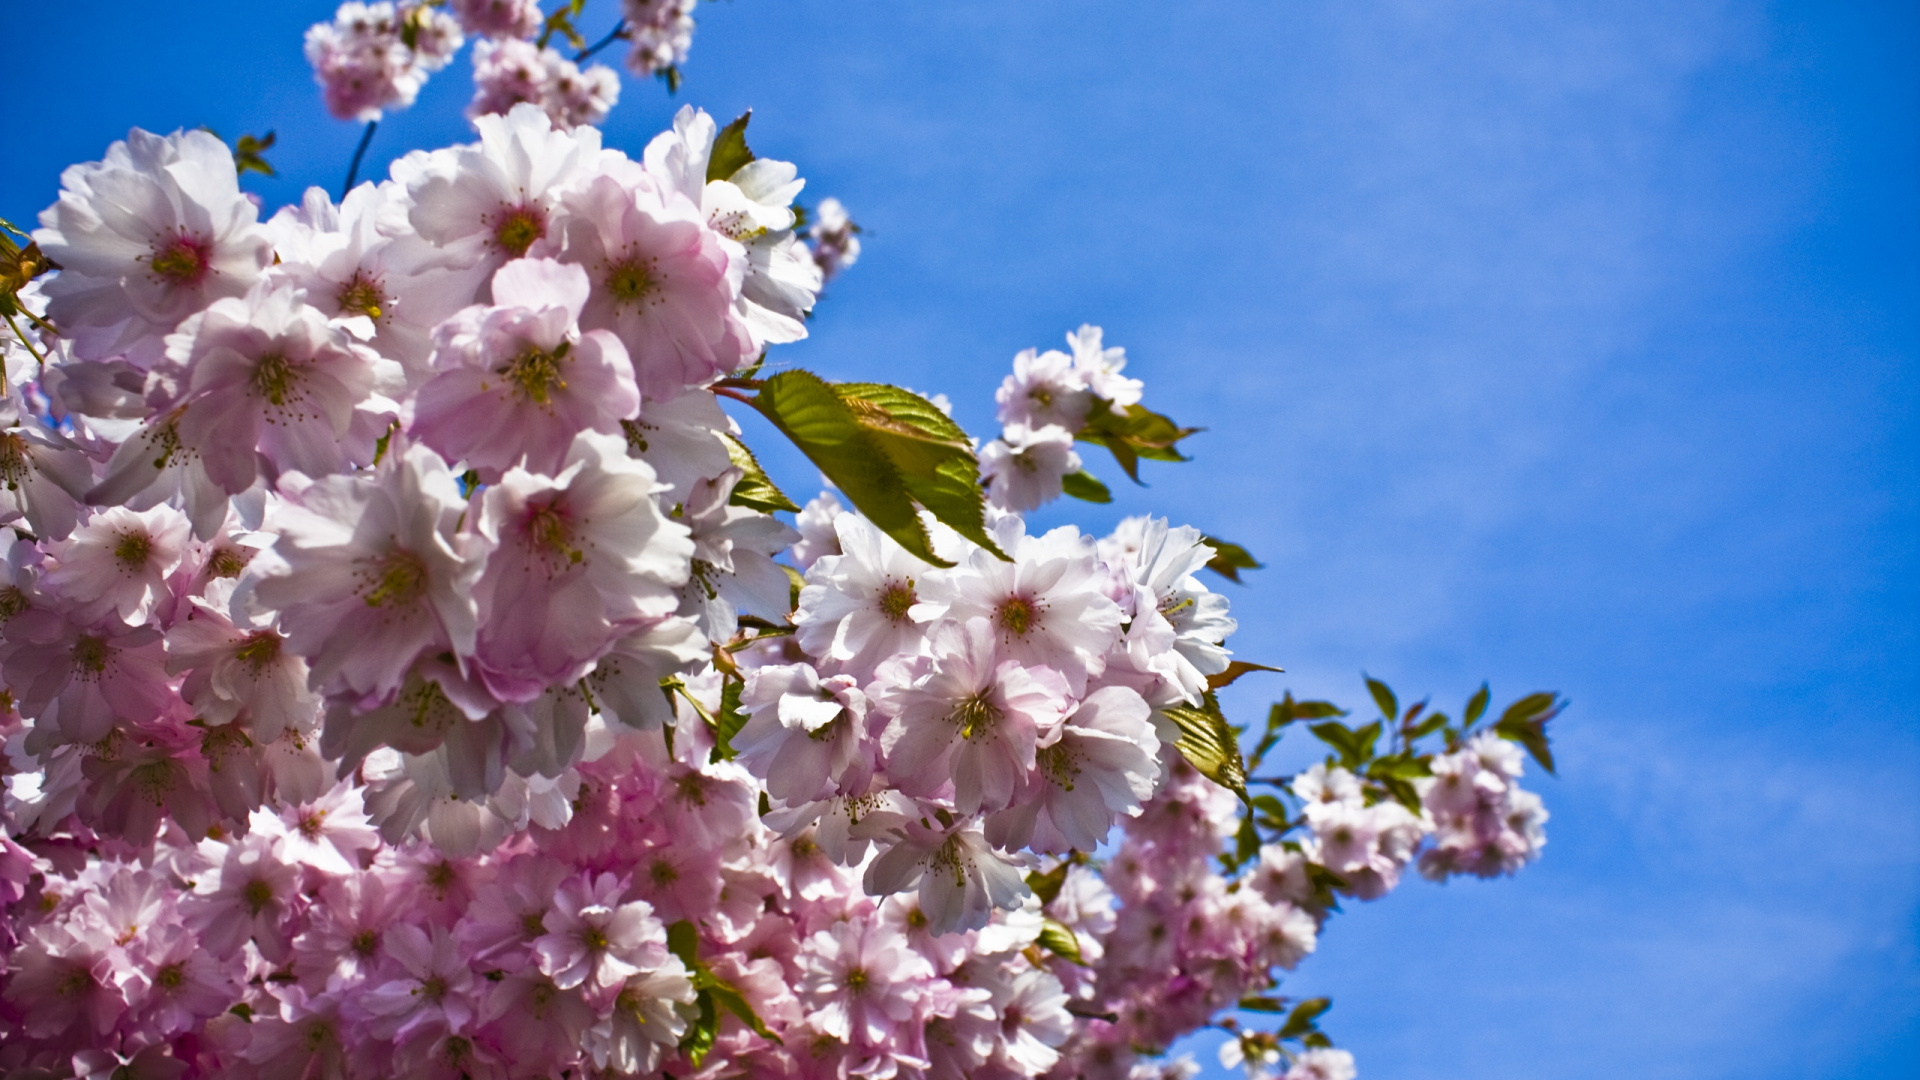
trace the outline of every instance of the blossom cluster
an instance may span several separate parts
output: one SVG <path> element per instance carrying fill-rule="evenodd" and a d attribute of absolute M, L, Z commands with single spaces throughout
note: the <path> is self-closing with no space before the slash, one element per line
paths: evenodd
<path fill-rule="evenodd" d="M 603 46 L 619 38 L 629 41 L 628 66 L 640 76 L 662 75 L 677 87 L 678 65 L 686 61 L 694 27 L 691 13 L 698 0 L 622 0 L 622 19 L 602 46 L 586 47 L 572 23 L 579 4 L 546 16 L 535 0 L 346 0 L 330 22 L 313 25 L 306 34 L 306 51 L 330 113 L 341 119 L 378 120 L 385 111 L 410 107 L 430 74 L 443 68 L 471 35 L 477 40 L 473 57 L 475 95 L 467 110 L 470 117 L 504 113 L 523 101 L 542 107 L 556 126 L 567 128 L 600 122 L 617 101 L 620 83 L 613 68 L 579 63 Z M 549 43 L 557 31 L 580 48 L 570 58 Z"/>
<path fill-rule="evenodd" d="M 32 241 L 58 271 L 8 288 L 0 496 L 0 739 L 0 1069 L 58 1076 L 407 1076 L 1152 1077 L 1183 1070 L 1155 1059 L 1202 1026 L 1226 1026 L 1250 1070 L 1286 1062 L 1293 1080 L 1352 1076 L 1301 1003 L 1274 1033 L 1233 1020 L 1313 950 L 1337 896 L 1380 897 L 1414 859 L 1428 876 L 1510 873 L 1538 853 L 1544 816 L 1508 740 L 1540 737 L 1550 695 L 1476 732 L 1485 692 L 1459 727 L 1382 703 L 1392 753 L 1373 753 L 1382 727 L 1313 726 L 1336 754 L 1258 795 L 1214 691 L 1258 666 L 1232 660 L 1229 603 L 1199 578 L 1220 550 L 1196 529 L 1135 516 L 1107 535 L 1029 530 L 1021 513 L 1090 483 L 1075 443 L 1106 445 L 1129 471 L 1190 433 L 1141 406 L 1143 388 L 1092 325 L 1067 335 L 1071 352 L 1022 352 L 998 397 L 1002 436 L 975 453 L 936 398 L 768 369 L 771 348 L 801 339 L 824 280 L 859 256 L 858 228 L 828 199 L 802 242 L 797 168 L 749 152 L 743 130 L 688 107 L 637 158 L 603 144 L 593 111 L 550 82 L 558 54 L 526 40 L 544 21 L 533 3 L 349 4 L 308 46 L 336 69 L 384 73 L 340 91 L 350 116 L 395 105 L 469 33 L 504 112 L 475 108 L 476 143 L 409 155 L 336 202 L 317 189 L 263 221 L 224 144 L 206 132 L 132 133 L 97 162 L 71 167 Z M 721 401 L 755 407 L 833 476 L 855 452 L 880 465 L 799 508 L 772 484 Z M 629 3 L 636 52 L 643 20 L 690 6 Z M 1288 697 L 1285 722 L 1345 715 Z"/>

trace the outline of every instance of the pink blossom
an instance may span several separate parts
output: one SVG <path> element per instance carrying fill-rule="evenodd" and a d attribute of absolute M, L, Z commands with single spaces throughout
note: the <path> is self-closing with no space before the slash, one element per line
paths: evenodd
<path fill-rule="evenodd" d="M 1038 852 L 1094 851 L 1105 839 L 1115 817 L 1136 814 L 1158 785 L 1160 744 L 1149 721 L 1150 709 L 1137 693 L 1121 686 L 1097 689 L 1067 716 L 1055 741 L 1036 752 L 1035 778 L 1029 796 L 988 819 L 987 837 L 1009 851 L 1030 846 Z"/>
<path fill-rule="evenodd" d="M 884 923 L 846 921 L 810 936 L 799 957 L 802 976 L 797 990 L 809 1024 L 821 1032 L 842 1041 L 872 1048 L 915 1026 L 919 1005 L 934 974 L 926 960 L 908 948 L 904 940 Z"/>
<path fill-rule="evenodd" d="M 270 742 L 288 730 L 311 731 L 318 719 L 319 700 L 307 687 L 307 663 L 286 649 L 286 638 L 273 628 L 242 629 L 215 610 L 197 602 L 192 604 L 168 633 L 169 671 L 188 674 L 180 693 L 193 706 L 199 718 L 212 725 L 230 724 L 245 713 L 249 729 L 261 742 Z"/>
<path fill-rule="evenodd" d="M 188 520 L 172 507 L 160 506 L 142 513 L 114 506 L 92 515 L 69 539 L 53 547 L 54 565 L 43 577 L 44 585 L 72 603 L 77 617 L 90 621 L 116 617 L 134 625 L 145 623 L 156 608 L 172 600 L 166 578 L 178 568 L 185 553 L 190 527 Z"/>
<path fill-rule="evenodd" d="M 451 0 L 450 9 L 467 33 L 498 39 L 510 39 L 530 37 L 539 30 L 544 17 L 536 0 Z"/>
<path fill-rule="evenodd" d="M 532 944 L 540 968 L 561 990 L 584 986 L 589 993 L 604 993 L 623 986 L 628 978 L 663 966 L 669 958 L 664 927 L 645 901 L 622 902 L 625 884 L 611 873 L 573 877 L 559 887 L 546 920 L 548 932 Z"/>
<path fill-rule="evenodd" d="M 741 701 L 751 716 L 732 741 L 742 764 L 764 779 L 769 795 L 788 803 L 806 802 L 829 795 L 846 778 L 862 788 L 872 767 L 871 751 L 866 749 L 868 700 L 850 676 L 833 676 L 823 681 L 810 665 L 759 667 L 748 674 Z M 848 778 L 849 771 L 859 769 L 857 778 Z"/>
<path fill-rule="evenodd" d="M 863 679 L 870 676 L 881 661 L 898 654 L 919 652 L 930 622 L 946 614 L 947 604 L 922 599 L 921 592 L 933 568 L 912 555 L 861 516 L 843 512 L 832 519 L 832 535 L 837 552 L 820 556 L 808 571 L 794 620 L 800 645 L 807 653 L 831 661 L 833 665 Z"/>
<path fill-rule="evenodd" d="M 367 1016 L 367 1031 L 373 1038 L 403 1043 L 467 1032 L 475 1016 L 477 991 L 473 972 L 453 938 L 442 928 L 425 929 L 409 923 L 393 927 L 385 934 L 383 946 L 389 962 L 379 983 L 355 999 Z"/>
<path fill-rule="evenodd" d="M 638 413 L 640 401 L 624 346 L 607 331 L 576 332 L 575 325 L 589 292 L 584 269 L 541 258 L 511 261 L 493 276 L 494 308 L 469 308 L 436 331 L 435 374 L 421 389 L 410 431 L 451 460 L 467 462 L 487 483 L 495 483 L 506 470 L 520 464 L 535 473 L 557 474 L 577 434 L 587 430 L 619 435 L 621 420 Z"/>

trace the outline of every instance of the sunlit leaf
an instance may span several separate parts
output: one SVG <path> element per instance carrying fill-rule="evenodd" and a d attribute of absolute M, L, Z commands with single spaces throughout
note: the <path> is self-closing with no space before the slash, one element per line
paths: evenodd
<path fill-rule="evenodd" d="M 1066 925 L 1048 917 L 1043 919 L 1042 927 L 1037 942 L 1041 947 L 1078 965 L 1085 966 L 1077 937 L 1074 931 Z"/>
<path fill-rule="evenodd" d="M 1255 671 L 1282 673 L 1284 669 L 1256 663 L 1236 660 L 1230 663 L 1226 670 L 1208 677 L 1208 685 L 1210 689 L 1217 690 L 1231 684 L 1247 673 Z"/>
<path fill-rule="evenodd" d="M 1243 546 L 1214 537 L 1202 537 L 1202 542 L 1214 550 L 1214 556 L 1206 563 L 1206 568 L 1238 584 L 1243 584 L 1240 575 L 1240 570 L 1263 569 L 1264 565 L 1256 560 Z"/>
<path fill-rule="evenodd" d="M 1113 498 L 1110 489 L 1101 481 L 1083 469 L 1066 475 L 1062 480 L 1063 493 L 1068 496 L 1092 503 L 1101 504 L 1111 503 Z"/>
<path fill-rule="evenodd" d="M 719 435 L 726 447 L 732 465 L 741 469 L 743 474 L 730 493 L 729 503 L 768 513 L 776 511 L 799 512 L 800 507 L 774 485 L 749 449 L 741 441 L 722 431 Z"/>
<path fill-rule="evenodd" d="M 1245 764 L 1238 747 L 1238 735 L 1222 714 L 1214 694 L 1209 691 L 1204 695 L 1201 707 L 1173 706 L 1163 709 L 1163 714 L 1174 723 L 1179 732 L 1176 748 L 1194 768 L 1215 782 L 1244 797 L 1246 778 Z"/>
<path fill-rule="evenodd" d="M 1281 1038 L 1294 1038 L 1316 1030 L 1318 1018 L 1326 1013 L 1332 1007 L 1330 998 L 1321 997 L 1304 1001 L 1295 1007 L 1278 1033 Z"/>
<path fill-rule="evenodd" d="M 707 181 L 726 180 L 733 176 L 738 170 L 756 159 L 746 142 L 745 133 L 751 117 L 750 109 L 723 128 L 718 133 L 710 153 L 706 177 Z"/>

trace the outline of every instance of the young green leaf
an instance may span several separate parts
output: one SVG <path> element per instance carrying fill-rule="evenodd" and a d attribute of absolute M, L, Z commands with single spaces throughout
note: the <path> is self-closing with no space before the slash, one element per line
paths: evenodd
<path fill-rule="evenodd" d="M 1485 682 L 1472 696 L 1466 706 L 1464 716 L 1464 724 L 1470 728 L 1484 713 L 1490 701 L 1490 686 Z"/>
<path fill-rule="evenodd" d="M 861 427 L 893 464 L 911 497 L 949 527 L 1002 559 L 1008 559 L 985 530 L 984 495 L 970 437 L 929 400 L 899 387 L 869 383 L 845 383 L 832 386 Z"/>
<path fill-rule="evenodd" d="M 1510 705 L 1492 729 L 1499 737 L 1521 744 L 1550 775 L 1556 770 L 1545 730 L 1546 724 L 1554 718 L 1565 708 L 1566 702 L 1559 699 L 1557 694 L 1543 692 L 1529 695 Z"/>
<path fill-rule="evenodd" d="M 1175 746 L 1194 768 L 1215 782 L 1245 797 L 1246 771 L 1239 749 L 1237 732 L 1228 723 L 1221 712 L 1214 694 L 1210 691 L 1204 695 L 1202 707 L 1174 706 L 1161 710 L 1180 732 Z"/>
<path fill-rule="evenodd" d="M 271 130 L 259 137 L 244 134 L 240 136 L 234 150 L 236 173 L 243 176 L 250 171 L 258 172 L 269 177 L 277 176 L 276 170 L 265 160 L 264 152 L 273 147 L 276 141 L 276 133 Z"/>
<path fill-rule="evenodd" d="M 741 168 L 757 159 L 746 143 L 745 132 L 751 117 L 750 109 L 723 128 L 716 137 L 710 154 L 706 178 L 708 182 L 729 179 Z"/>
<path fill-rule="evenodd" d="M 1037 943 L 1043 948 L 1077 965 L 1086 966 L 1081 952 L 1076 934 L 1072 929 L 1047 916 L 1043 921 L 1041 930 Z"/>
<path fill-rule="evenodd" d="M 1113 502 L 1110 489 L 1102 482 L 1087 471 L 1083 469 L 1066 475 L 1062 480 L 1063 493 L 1068 496 L 1092 503 L 1105 504 Z"/>
<path fill-rule="evenodd" d="M 745 725 L 748 719 L 741 702 L 744 683 L 741 679 L 728 678 L 723 681 L 720 710 L 715 718 L 714 731 L 715 744 L 713 754 L 717 760 L 732 760 L 737 752 L 731 747 L 731 740 Z"/>
<path fill-rule="evenodd" d="M 1176 449 L 1179 441 L 1203 429 L 1181 427 L 1168 418 L 1135 403 L 1116 413 L 1109 402 L 1097 398 L 1077 439 L 1107 447 L 1130 478 L 1139 484 L 1138 458 L 1171 461 L 1189 460 Z"/>
<path fill-rule="evenodd" d="M 1306 1000 L 1295 1007 L 1278 1033 L 1280 1038 L 1296 1038 L 1316 1030 L 1318 1018 L 1326 1013 L 1331 1007 L 1331 1000 L 1323 997 Z"/>
<path fill-rule="evenodd" d="M 1384 717 L 1390 722 L 1399 716 L 1399 709 L 1396 696 L 1386 684 L 1362 673 L 1364 680 L 1373 699 Z"/>
<path fill-rule="evenodd" d="M 1239 679 L 1242 675 L 1255 671 L 1282 673 L 1284 669 L 1251 662 L 1235 660 L 1230 663 L 1225 671 L 1208 676 L 1208 689 L 1217 690 L 1231 684 Z"/>
<path fill-rule="evenodd" d="M 1245 548 L 1240 545 L 1209 536 L 1202 538 L 1202 542 L 1214 550 L 1214 554 L 1205 567 L 1237 584 L 1243 584 L 1239 574 L 1241 570 L 1263 569 L 1264 565 L 1256 560 Z"/>
<path fill-rule="evenodd" d="M 871 522 L 921 559 L 939 567 L 952 565 L 936 556 L 900 471 L 856 419 L 844 400 L 824 381 L 809 372 L 796 370 L 779 373 L 766 381 L 751 403 L 790 439 Z"/>
<path fill-rule="evenodd" d="M 1286 999 L 1267 996 L 1251 996 L 1240 999 L 1237 1006 L 1240 1010 L 1260 1012 L 1275 1013 L 1286 1011 Z"/>
<path fill-rule="evenodd" d="M 1062 861 L 1052 869 L 1044 873 L 1037 870 L 1029 873 L 1025 879 L 1029 888 L 1043 905 L 1050 903 L 1056 898 L 1063 887 L 1071 864 L 1069 861 Z"/>
<path fill-rule="evenodd" d="M 749 449 L 741 441 L 729 434 L 721 432 L 720 437 L 726 447 L 732 465 L 741 469 L 743 474 L 729 495 L 729 503 L 768 513 L 776 511 L 799 512 L 801 508 L 775 486 Z"/>

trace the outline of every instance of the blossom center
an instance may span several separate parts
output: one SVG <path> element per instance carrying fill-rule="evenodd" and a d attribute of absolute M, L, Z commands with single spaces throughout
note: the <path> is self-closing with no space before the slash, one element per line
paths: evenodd
<path fill-rule="evenodd" d="M 882 613 L 890 621 L 897 624 L 907 621 L 909 611 L 918 602 L 913 580 L 909 579 L 904 582 L 889 582 L 881 594 L 879 605 Z"/>
<path fill-rule="evenodd" d="M 1081 770 L 1068 746 L 1062 741 L 1039 750 L 1036 755 L 1038 769 L 1063 790 L 1070 792 L 1074 789 L 1074 781 Z"/>
<path fill-rule="evenodd" d="M 113 557 L 129 570 L 136 570 L 145 566 L 151 554 L 152 542 L 150 536 L 143 531 L 132 530 L 122 533 L 113 550 Z"/>
<path fill-rule="evenodd" d="M 153 981 L 156 986 L 169 991 L 177 989 L 185 983 L 185 977 L 181 961 L 161 966 L 154 974 Z"/>
<path fill-rule="evenodd" d="M 584 552 L 571 545 L 572 526 L 568 516 L 556 506 L 549 504 L 534 509 L 527 519 L 526 532 L 530 546 L 556 557 L 563 557 L 568 564 L 578 564 L 584 560 Z"/>
<path fill-rule="evenodd" d="M 1038 620 L 1039 608 L 1034 602 L 1024 597 L 1017 596 L 1004 599 L 996 611 L 996 621 L 1000 628 L 1017 637 L 1026 635 Z"/>
<path fill-rule="evenodd" d="M 281 637 L 273 630 L 261 630 L 248 635 L 235 651 L 235 658 L 247 666 L 256 678 L 280 656 Z"/>
<path fill-rule="evenodd" d="M 274 891 L 270 883 L 262 879 L 255 879 L 248 882 L 244 887 L 241 895 L 249 910 L 250 914 L 257 915 L 274 900 Z"/>
<path fill-rule="evenodd" d="M 23 612 L 31 605 L 26 593 L 16 586 L 9 585 L 0 589 L 0 621 L 9 620 Z"/>
<path fill-rule="evenodd" d="M 373 956 L 378 946 L 378 933 L 371 929 L 362 929 L 355 934 L 350 941 L 350 949 L 357 956 L 364 958 Z"/>
<path fill-rule="evenodd" d="M 426 592 L 429 577 L 424 563 L 410 552 L 398 548 L 377 563 L 370 575 L 372 584 L 363 596 L 368 607 L 403 607 L 418 601 Z"/>
<path fill-rule="evenodd" d="M 239 549 L 230 547 L 219 547 L 208 560 L 208 573 L 215 578 L 236 578 L 244 571 L 250 560 L 250 554 Z"/>
<path fill-rule="evenodd" d="M 173 237 L 166 245 L 155 250 L 149 261 L 150 270 L 167 283 L 177 286 L 189 286 L 199 283 L 206 275 L 210 266 L 210 244 L 197 237 L 183 234 Z"/>
<path fill-rule="evenodd" d="M 562 372 L 562 364 L 571 344 L 564 341 L 551 352 L 530 347 L 498 372 L 513 384 L 524 398 L 538 405 L 548 405 L 556 390 L 564 390 L 567 385 Z"/>
<path fill-rule="evenodd" d="M 29 462 L 25 440 L 16 432 L 9 431 L 0 435 L 0 482 L 9 490 L 17 490 L 21 482 L 28 478 Z"/>
<path fill-rule="evenodd" d="M 656 283 L 652 270 L 652 260 L 635 257 L 610 265 L 605 274 L 606 288 L 618 305 L 635 304 L 646 297 L 654 288 Z"/>
<path fill-rule="evenodd" d="M 356 271 L 353 277 L 341 286 L 336 296 L 336 301 L 342 313 L 363 315 L 377 321 L 382 317 L 386 303 L 386 299 L 378 283 L 370 279 L 362 272 Z"/>
<path fill-rule="evenodd" d="M 75 670 L 85 675 L 98 676 L 105 671 L 109 655 L 108 647 L 102 639 L 89 635 L 82 635 L 75 641 L 71 654 Z"/>
<path fill-rule="evenodd" d="M 1001 711 L 991 703 L 985 691 L 962 700 L 956 707 L 950 718 L 958 727 L 961 738 L 970 741 L 990 734 L 1001 717 Z"/>
<path fill-rule="evenodd" d="M 448 991 L 448 987 L 445 979 L 437 974 L 422 981 L 417 992 L 428 1001 L 437 1004 L 444 999 Z"/>
<path fill-rule="evenodd" d="M 860 967 L 853 967 L 848 969 L 845 976 L 845 984 L 850 993 L 857 995 L 862 994 L 869 984 L 870 977 L 867 971 Z"/>
<path fill-rule="evenodd" d="M 537 209 L 525 206 L 510 209 L 499 221 L 494 228 L 494 239 L 497 246 L 508 254 L 516 258 L 522 257 L 532 244 L 544 236 L 546 228 L 544 217 Z"/>

